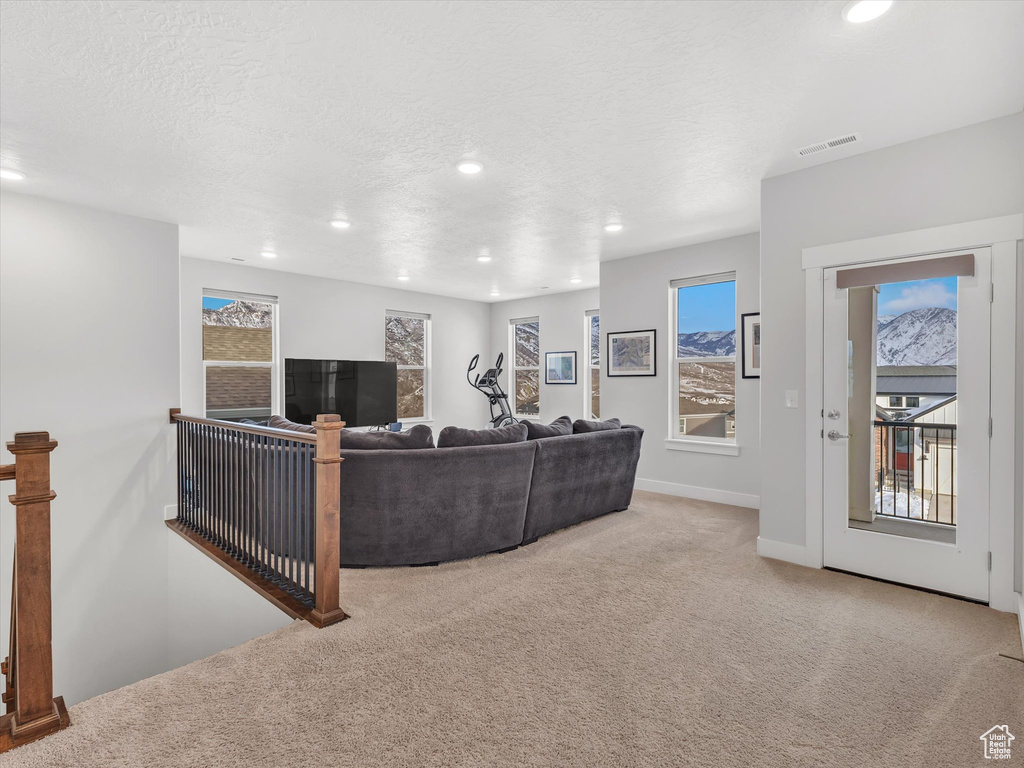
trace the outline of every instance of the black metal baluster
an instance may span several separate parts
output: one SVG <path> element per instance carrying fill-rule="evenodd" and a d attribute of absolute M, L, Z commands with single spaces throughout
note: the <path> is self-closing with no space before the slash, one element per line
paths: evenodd
<path fill-rule="evenodd" d="M 282 481 L 282 442 L 279 438 L 275 443 L 275 473 L 274 482 L 275 512 L 273 520 L 274 532 L 274 576 L 276 581 L 280 573 L 281 563 L 281 538 L 280 533 Z"/>
<path fill-rule="evenodd" d="M 241 433 L 242 443 L 242 479 L 241 486 L 242 490 L 240 542 L 242 563 L 250 566 L 249 519 L 251 505 L 249 497 L 249 477 L 251 465 L 250 438 L 249 433 Z"/>
<path fill-rule="evenodd" d="M 950 427 L 950 483 L 950 524 L 955 526 L 955 516 L 954 512 L 955 508 L 955 466 L 956 444 L 955 427 Z"/>
<path fill-rule="evenodd" d="M 306 596 L 310 594 L 309 569 L 310 563 L 309 510 L 310 478 L 309 474 L 310 458 L 310 446 L 306 444 L 303 451 L 303 502 L 302 506 L 303 524 L 303 558 L 304 576 L 303 583 Z"/>
<path fill-rule="evenodd" d="M 927 453 L 925 451 L 926 441 L 926 433 L 923 427 L 920 432 L 922 439 L 922 455 L 921 462 L 920 483 L 921 487 L 920 496 L 920 503 L 921 517 L 922 521 L 926 520 L 926 515 L 924 495 L 925 490 L 924 488 L 925 480 L 924 461 L 927 457 Z"/>
<path fill-rule="evenodd" d="M 295 594 L 295 587 L 298 579 L 296 570 L 298 553 L 297 520 L 298 506 L 297 501 L 298 479 L 297 474 L 300 443 L 293 443 L 289 452 L 290 459 L 289 464 L 289 473 L 290 477 L 289 488 L 289 516 L 288 520 L 290 545 L 289 579 L 291 583 L 290 588 Z"/>

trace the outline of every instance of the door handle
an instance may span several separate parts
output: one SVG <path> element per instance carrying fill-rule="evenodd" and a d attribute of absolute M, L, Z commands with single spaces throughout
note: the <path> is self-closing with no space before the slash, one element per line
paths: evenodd
<path fill-rule="evenodd" d="M 837 430 L 833 429 L 826 433 L 830 440 L 835 441 L 842 439 L 849 439 L 850 435 L 840 434 Z"/>

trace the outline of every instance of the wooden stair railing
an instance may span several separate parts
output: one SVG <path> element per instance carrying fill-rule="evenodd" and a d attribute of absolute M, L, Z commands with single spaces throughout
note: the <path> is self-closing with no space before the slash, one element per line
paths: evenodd
<path fill-rule="evenodd" d="M 50 454 L 57 446 L 47 432 L 16 433 L 14 442 L 7 443 L 7 448 L 15 457 L 15 464 L 0 466 L 0 480 L 15 480 L 15 493 L 8 498 L 16 509 L 16 532 L 13 574 L 9 655 L 0 667 L 5 683 L 2 698 L 7 711 L 0 719 L 0 754 L 71 725 L 62 696 L 53 698 L 50 537 L 50 504 L 56 495 L 50 488 Z"/>
<path fill-rule="evenodd" d="M 344 424 L 337 415 L 320 415 L 314 423 L 314 434 L 181 415 L 179 409 L 170 409 L 170 419 L 177 427 L 177 467 L 178 507 L 176 517 L 166 525 L 292 617 L 305 620 L 320 628 L 347 618 L 339 604 L 340 518 L 340 436 Z"/>

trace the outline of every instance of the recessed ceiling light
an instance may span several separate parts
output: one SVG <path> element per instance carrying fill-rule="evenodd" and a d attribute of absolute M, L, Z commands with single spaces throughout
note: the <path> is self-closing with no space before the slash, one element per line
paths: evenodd
<path fill-rule="evenodd" d="M 892 0 L 854 0 L 846 5 L 841 15 L 845 21 L 852 23 L 864 23 L 875 19 L 882 15 L 889 10 L 892 5 Z"/>
<path fill-rule="evenodd" d="M 21 173 L 12 169 L 2 168 L 4 169 L 0 169 L 0 178 L 12 181 L 21 181 L 26 177 Z"/>
<path fill-rule="evenodd" d="M 500 292 L 496 290 L 494 290 L 490 292 L 490 296 L 492 297 L 496 297 L 500 296 Z"/>
<path fill-rule="evenodd" d="M 570 283 L 574 284 L 578 284 L 582 282 L 582 279 L 578 277 L 575 277 L 570 279 Z"/>
<path fill-rule="evenodd" d="M 620 223 L 609 223 L 604 226 L 605 231 L 610 232 L 618 232 L 623 229 L 623 225 Z"/>
<path fill-rule="evenodd" d="M 485 263 L 491 261 L 492 257 L 488 255 L 483 254 L 477 257 L 477 261 L 480 262 Z"/>
<path fill-rule="evenodd" d="M 461 160 L 456 167 L 461 173 L 469 175 L 477 174 L 483 170 L 482 164 L 473 160 Z"/>
<path fill-rule="evenodd" d="M 261 254 L 262 257 L 270 259 L 276 258 L 277 254 L 272 251 L 262 251 Z"/>
<path fill-rule="evenodd" d="M 339 229 L 347 229 L 351 227 L 351 222 L 347 220 L 341 219 L 335 219 L 330 222 L 332 227 Z"/>
<path fill-rule="evenodd" d="M 398 275 L 397 278 L 400 281 L 407 281 L 411 278 L 407 275 Z"/>

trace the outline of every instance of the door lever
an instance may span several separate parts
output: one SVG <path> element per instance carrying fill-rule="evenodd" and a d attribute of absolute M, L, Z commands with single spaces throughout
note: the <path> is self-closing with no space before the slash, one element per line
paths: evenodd
<path fill-rule="evenodd" d="M 849 439 L 850 435 L 841 434 L 838 430 L 832 429 L 827 434 L 830 440 L 835 441 L 842 439 Z"/>

